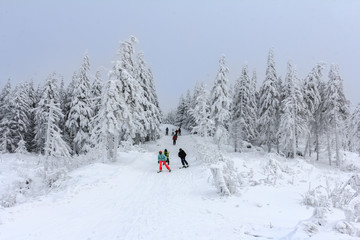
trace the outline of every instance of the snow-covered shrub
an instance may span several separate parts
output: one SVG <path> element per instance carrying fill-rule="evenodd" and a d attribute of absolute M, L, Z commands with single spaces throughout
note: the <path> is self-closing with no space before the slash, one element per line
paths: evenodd
<path fill-rule="evenodd" d="M 334 227 L 334 229 L 343 234 L 347 234 L 351 236 L 356 236 L 358 234 L 358 230 L 354 227 L 349 222 L 345 221 L 338 221 Z"/>
<path fill-rule="evenodd" d="M 67 171 L 64 169 L 57 169 L 59 170 L 54 170 L 50 172 L 47 172 L 46 175 L 45 179 L 45 183 L 48 188 L 55 188 L 59 186 L 59 183 L 60 181 L 65 179 L 67 174 Z"/>
<path fill-rule="evenodd" d="M 210 167 L 211 172 L 213 176 L 215 186 L 216 186 L 220 193 L 220 194 L 228 196 L 230 195 L 230 191 L 227 186 L 225 180 L 224 176 L 223 175 L 221 167 L 217 165 L 214 165 Z"/>
<path fill-rule="evenodd" d="M 348 205 L 344 207 L 344 210 L 347 221 L 358 222 L 360 221 L 360 197 L 356 197 L 352 199 Z"/>
<path fill-rule="evenodd" d="M 353 200 L 353 204 L 354 203 L 353 199 L 359 195 L 360 193 L 360 176 L 358 175 L 354 175 L 350 177 L 348 181 L 341 185 L 337 185 L 331 190 L 329 190 L 330 194 L 329 194 L 332 201 L 334 207 L 349 209 L 348 203 L 349 205 Z M 358 204 L 356 204 L 351 205 L 354 206 Z"/>
<path fill-rule="evenodd" d="M 283 173 L 287 173 L 285 174 L 291 173 L 291 170 L 286 166 L 276 159 L 272 157 L 270 157 L 263 167 L 263 172 L 266 177 L 265 182 L 269 184 L 276 185 L 278 179 L 282 179 L 283 177 Z"/>
<path fill-rule="evenodd" d="M 5 194 L 2 196 L 0 196 L 0 206 L 5 207 L 11 207 L 15 205 L 16 203 L 16 193 L 12 192 L 10 193 Z"/>
<path fill-rule="evenodd" d="M 210 168 L 211 172 L 213 176 L 215 186 L 217 187 L 220 193 L 224 195 L 228 195 L 237 193 L 240 186 L 241 181 L 240 174 L 236 174 L 236 170 L 235 170 L 233 161 L 232 161 L 228 159 L 227 160 L 211 165 Z"/>
<path fill-rule="evenodd" d="M 318 186 L 312 190 L 310 186 L 309 185 L 309 189 L 303 196 L 303 198 L 302 203 L 307 206 L 318 207 L 330 208 L 331 207 L 331 203 L 329 198 L 328 196 L 328 192 L 326 188 L 322 186 Z"/>
<path fill-rule="evenodd" d="M 342 170 L 348 171 L 351 172 L 360 172 L 360 158 L 359 154 L 351 152 L 341 152 L 342 166 L 341 165 Z"/>
<path fill-rule="evenodd" d="M 210 168 L 214 181 L 215 185 L 221 194 L 228 195 L 232 194 L 237 193 L 240 186 L 241 180 L 240 175 L 237 171 L 234 166 L 234 162 L 231 160 L 224 157 L 216 145 L 206 145 L 203 143 L 197 143 L 197 147 L 198 153 L 197 157 L 206 165 Z"/>

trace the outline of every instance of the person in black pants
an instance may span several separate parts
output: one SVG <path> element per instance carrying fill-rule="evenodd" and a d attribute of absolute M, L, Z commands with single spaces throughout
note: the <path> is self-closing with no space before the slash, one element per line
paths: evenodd
<path fill-rule="evenodd" d="M 184 168 L 187 167 L 189 167 L 188 162 L 185 160 L 186 154 L 183 149 L 180 148 L 179 151 L 178 156 L 180 157 L 182 164 Z"/>

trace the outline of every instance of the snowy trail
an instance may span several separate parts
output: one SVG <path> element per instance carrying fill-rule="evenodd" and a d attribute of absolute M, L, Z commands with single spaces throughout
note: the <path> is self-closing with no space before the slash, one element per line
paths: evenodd
<path fill-rule="evenodd" d="M 35 201 L 4 210 L 0 220 L 0 239 L 77 239 L 209 239 L 216 239 L 224 237 L 223 232 L 233 231 L 224 216 L 218 215 L 209 217 L 211 213 L 209 204 L 204 204 L 205 196 L 216 196 L 215 191 L 207 181 L 208 175 L 205 170 L 201 168 L 195 158 L 191 158 L 191 151 L 195 151 L 190 136 L 181 136 L 176 146 L 172 145 L 171 137 L 167 135 L 154 144 L 145 145 L 149 152 L 130 154 L 120 154 L 120 159 L 118 163 L 106 166 L 99 174 L 106 172 L 110 176 L 80 187 L 70 186 L 67 191 L 54 193 Z M 158 174 L 157 153 L 166 147 L 170 153 L 170 160 L 171 174 L 163 167 L 163 172 Z M 178 169 L 181 165 L 177 154 L 179 147 L 183 147 L 188 154 L 188 160 L 190 167 L 186 169 Z M 92 177 L 91 174 L 97 174 L 98 169 L 95 165 L 92 171 L 88 170 L 78 175 L 82 177 Z M 212 235 L 202 235 L 210 230 Z"/>

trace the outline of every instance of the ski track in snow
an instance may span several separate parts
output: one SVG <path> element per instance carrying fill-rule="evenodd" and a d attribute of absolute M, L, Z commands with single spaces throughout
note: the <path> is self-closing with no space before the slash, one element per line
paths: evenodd
<path fill-rule="evenodd" d="M 156 142 L 143 145 L 144 153 L 137 152 L 119 153 L 119 159 L 116 163 L 96 164 L 90 167 L 86 166 L 71 173 L 70 183 L 66 184 L 64 188 L 24 204 L 20 204 L 11 208 L 0 209 L 0 240 L 66 240 L 151 239 L 227 239 L 280 239 L 292 232 L 300 220 L 311 218 L 311 209 L 305 211 L 303 206 L 291 213 L 284 212 L 278 209 L 290 209 L 289 206 L 282 206 L 286 201 L 281 202 L 277 197 L 287 195 L 288 199 L 298 206 L 299 197 L 295 191 L 290 192 L 286 189 L 278 189 L 260 186 L 246 189 L 243 196 L 220 197 L 211 183 L 209 169 L 204 168 L 194 155 L 197 146 L 190 135 L 180 136 L 175 147 L 172 144 L 171 136 L 164 136 Z M 170 151 L 170 172 L 163 166 L 163 172 L 158 173 L 157 155 L 159 150 L 166 148 Z M 181 162 L 177 155 L 179 147 L 185 150 L 190 167 L 180 170 Z M 76 182 L 87 178 L 91 179 L 83 185 Z M 260 197 L 265 195 L 266 199 Z"/>

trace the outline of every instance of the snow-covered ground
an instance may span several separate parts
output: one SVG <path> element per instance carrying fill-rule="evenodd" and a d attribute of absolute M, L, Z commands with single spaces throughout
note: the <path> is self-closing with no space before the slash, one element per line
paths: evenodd
<path fill-rule="evenodd" d="M 321 163 L 309 163 L 302 159 L 286 160 L 274 154 L 267 154 L 253 148 L 244 153 L 222 152 L 225 160 L 234 163 L 233 172 L 241 183 L 236 192 L 228 196 L 221 195 L 215 186 L 213 176 L 209 168 L 215 165 L 204 161 L 203 151 L 210 153 L 218 151 L 211 142 L 185 133 L 179 137 L 176 146 L 172 145 L 171 136 L 164 136 L 155 143 L 149 143 L 128 151 L 119 152 L 118 161 L 114 163 L 94 163 L 80 167 L 60 179 L 49 192 L 41 189 L 36 178 L 39 167 L 39 157 L 33 156 L 2 154 L 0 161 L 0 197 L 12 207 L 0 207 L 0 240 L 40 240 L 65 240 L 150 239 L 337 239 L 358 239 L 356 231 L 360 230 L 358 223 L 352 221 L 350 227 L 355 232 L 352 236 L 340 233 L 341 229 L 347 229 L 344 211 L 338 208 L 327 207 L 323 217 L 318 219 L 313 207 L 303 204 L 305 198 L 311 201 L 311 194 L 306 198 L 306 193 L 320 185 L 330 188 L 348 180 L 355 172 L 344 172 Z M 170 151 L 171 174 L 164 167 L 162 172 L 158 174 L 157 153 L 166 148 Z M 177 152 L 180 147 L 185 150 L 190 167 L 185 169 L 178 169 L 181 165 Z M 11 193 L 15 189 L 26 189 L 19 192 Z M 356 155 L 350 155 L 355 160 L 360 161 Z M 31 179 L 31 183 L 26 184 L 25 179 Z"/>

